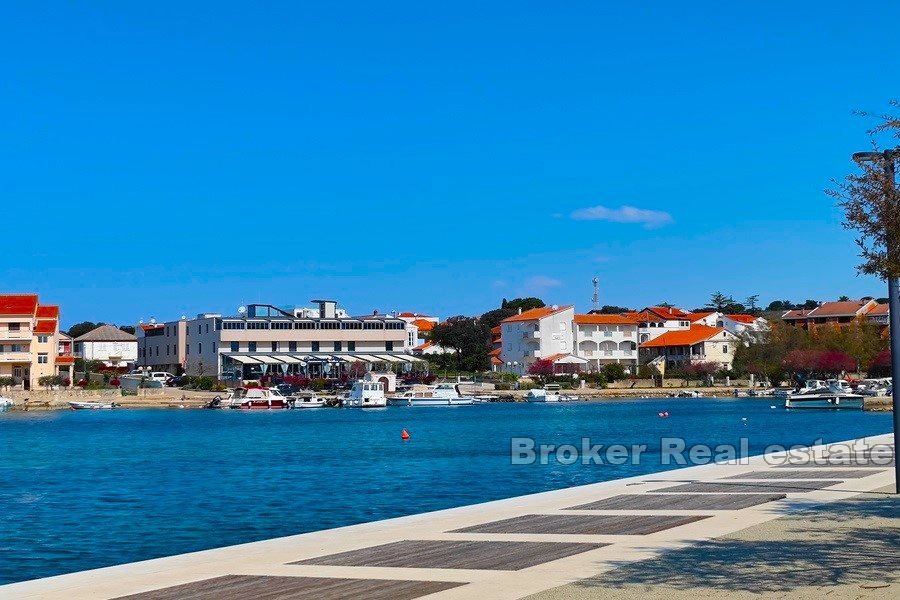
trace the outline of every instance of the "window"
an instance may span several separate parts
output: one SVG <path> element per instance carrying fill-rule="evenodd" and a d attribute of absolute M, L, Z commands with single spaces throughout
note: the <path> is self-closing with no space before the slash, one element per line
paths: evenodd
<path fill-rule="evenodd" d="M 320 329 L 328 329 L 326 330 L 339 329 L 340 327 L 340 323 L 333 321 L 322 321 L 318 324 Z"/>
<path fill-rule="evenodd" d="M 311 351 L 315 352 L 319 352 L 319 347 L 320 345 L 318 341 L 315 341 L 311 342 Z"/>
<path fill-rule="evenodd" d="M 199 343 L 198 344 L 198 354 L 202 354 L 202 342 L 201 342 Z"/>
<path fill-rule="evenodd" d="M 260 330 L 269 329 L 269 322 L 261 322 L 255 321 L 257 322 L 247 322 L 247 330 Z"/>
<path fill-rule="evenodd" d="M 223 329 L 228 330 L 241 330 L 245 329 L 245 323 L 241 322 L 227 321 L 222 324 Z"/>
<path fill-rule="evenodd" d="M 338 352 L 342 351 L 342 342 L 338 341 L 335 341 L 333 345 L 334 351 Z"/>
<path fill-rule="evenodd" d="M 21 325 L 20 323 L 9 323 L 8 326 L 8 330 L 11 331 L 20 331 Z"/>
<path fill-rule="evenodd" d="M 208 322 L 205 326 L 205 331 L 208 335 L 209 331 L 209 324 Z"/>
<path fill-rule="evenodd" d="M 275 321 L 270 324 L 270 328 L 274 330 L 289 330 L 293 328 L 293 323 L 286 321 Z"/>
<path fill-rule="evenodd" d="M 257 348 L 257 343 L 255 342 L 249 342 L 248 345 L 248 351 L 252 352 L 256 352 Z"/>
<path fill-rule="evenodd" d="M 385 350 L 388 351 L 393 351 L 393 341 L 386 341 L 385 344 Z"/>
<path fill-rule="evenodd" d="M 48 354 L 46 353 L 39 353 L 38 356 L 38 363 L 41 364 L 48 364 Z"/>
<path fill-rule="evenodd" d="M 166 356 L 170 356 L 170 347 L 167 343 L 166 348 Z"/>
<path fill-rule="evenodd" d="M 271 351 L 276 352 L 278 351 L 278 342 L 272 342 L 271 345 Z"/>
<path fill-rule="evenodd" d="M 234 341 L 230 343 L 230 348 L 231 352 L 238 352 L 239 350 L 239 342 L 235 341 Z"/>
<path fill-rule="evenodd" d="M 723 344 L 723 353 L 727 354 L 729 350 L 728 351 L 728 346 L 727 344 Z"/>
<path fill-rule="evenodd" d="M 39 335 L 37 338 L 38 343 L 48 343 L 48 336 L 46 335 Z"/>
<path fill-rule="evenodd" d="M 294 324 L 295 329 L 301 329 L 308 330 L 315 329 L 315 322 L 309 321 L 299 321 Z"/>
<path fill-rule="evenodd" d="M 289 345 L 289 352 L 296 352 L 297 350 L 297 342 L 289 342 L 288 347 Z"/>
<path fill-rule="evenodd" d="M 355 351 L 355 343 L 354 341 L 350 341 L 347 343 L 347 347 L 348 351 Z"/>

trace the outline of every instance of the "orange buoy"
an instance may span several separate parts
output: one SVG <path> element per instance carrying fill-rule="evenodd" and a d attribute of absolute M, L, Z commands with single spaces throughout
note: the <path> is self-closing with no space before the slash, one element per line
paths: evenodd
<path fill-rule="evenodd" d="M 410 435 L 406 429 L 403 429 L 401 435 L 401 439 L 404 440 L 408 440 L 410 439 Z"/>

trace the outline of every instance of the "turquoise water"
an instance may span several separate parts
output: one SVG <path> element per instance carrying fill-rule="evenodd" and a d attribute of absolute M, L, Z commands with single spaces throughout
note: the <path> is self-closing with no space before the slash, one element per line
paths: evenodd
<path fill-rule="evenodd" d="M 737 400 L 665 399 L 553 405 L 497 404 L 447 408 L 391 408 L 371 411 L 326 409 L 267 412 L 180 410 L 135 410 L 0 414 L 0 584 L 150 558 L 352 524 L 657 471 L 663 468 L 659 463 L 660 437 L 681 435 L 689 443 L 736 443 L 748 436 L 752 454 L 760 453 L 766 445 L 835 441 L 890 431 L 890 413 L 791 411 L 770 408 L 772 400 Z M 579 443 L 582 436 L 590 436 L 593 443 L 649 444 L 649 449 L 640 465 L 510 465 L 510 437 L 531 436 L 539 443 Z M 408 443 L 399 439 L 403 427 L 412 434 Z M 667 420 L 656 416 L 662 410 L 670 411 Z"/>

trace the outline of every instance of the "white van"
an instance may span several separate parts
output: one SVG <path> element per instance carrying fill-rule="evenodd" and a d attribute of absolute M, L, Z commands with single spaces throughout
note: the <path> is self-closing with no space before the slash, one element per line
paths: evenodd
<path fill-rule="evenodd" d="M 163 383 L 163 384 L 171 378 L 175 376 L 170 373 L 166 372 L 148 372 L 145 376 L 149 379 Z"/>

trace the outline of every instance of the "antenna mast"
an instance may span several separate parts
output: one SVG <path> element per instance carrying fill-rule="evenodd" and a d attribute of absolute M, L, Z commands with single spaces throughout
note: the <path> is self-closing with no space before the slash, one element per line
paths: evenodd
<path fill-rule="evenodd" d="M 599 311 L 600 307 L 599 302 L 599 278 L 595 276 L 592 280 L 593 288 L 592 303 L 592 307 L 594 311 Z"/>

